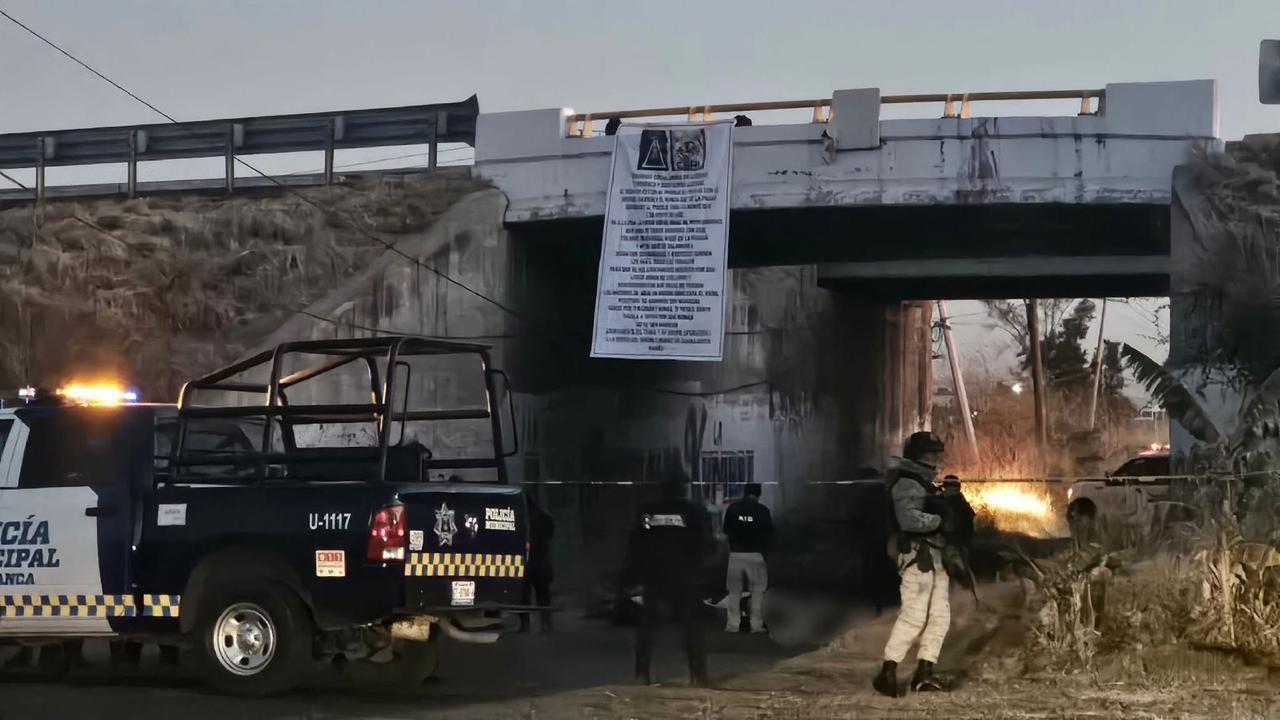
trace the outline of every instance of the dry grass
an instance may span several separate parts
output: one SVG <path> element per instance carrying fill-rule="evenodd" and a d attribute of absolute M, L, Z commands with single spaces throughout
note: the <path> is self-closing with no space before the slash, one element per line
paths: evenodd
<path fill-rule="evenodd" d="M 459 196 L 476 188 L 469 179 L 428 177 L 301 191 L 332 211 L 322 212 L 294 196 L 158 196 L 129 201 L 57 202 L 46 206 L 44 223 L 35 226 L 31 207 L 15 207 L 0 212 L 0 257 L 12 256 L 12 262 L 0 263 L 0 387 L 30 382 L 53 386 L 74 378 L 109 376 L 141 386 L 145 397 L 169 399 L 186 378 L 232 359 L 294 312 L 341 284 L 385 250 L 352 228 L 355 222 L 395 243 L 398 235 L 422 231 Z"/>
<path fill-rule="evenodd" d="M 1099 652 L 1106 654 L 1121 654 L 1142 651 L 1149 648 L 1176 644 L 1186 640 L 1191 626 L 1197 588 L 1195 571 L 1183 559 L 1165 556 L 1128 570 L 1105 587 L 1105 597 L 1099 625 Z"/>
<path fill-rule="evenodd" d="M 1195 642 L 1210 647 L 1243 652 L 1249 656 L 1280 664 L 1280 580 L 1276 570 L 1280 565 L 1280 552 L 1270 545 L 1244 542 L 1233 527 L 1221 527 L 1212 536 L 1212 542 L 1195 553 L 1192 566 L 1201 577 L 1200 590 L 1193 609 L 1193 623 L 1189 635 Z"/>
<path fill-rule="evenodd" d="M 1094 528 L 1088 540 L 1050 560 L 1032 560 L 1016 552 L 1010 558 L 1036 589 L 1030 603 L 1037 616 L 1025 657 L 1030 668 L 1097 668 L 1100 661 L 1113 671 L 1126 667 L 1145 672 L 1141 654 L 1151 648 L 1213 649 L 1280 666 L 1280 551 L 1266 543 L 1245 542 L 1232 516 L 1208 514 L 1196 522 L 1178 521 L 1174 515 L 1157 511 L 1134 522 L 1103 523 Z"/>
<path fill-rule="evenodd" d="M 1064 664 L 1088 667 L 1092 662 L 1101 637 L 1100 626 L 1106 585 L 1122 562 L 1120 556 L 1096 550 L 1076 551 L 1051 559 L 1034 560 L 1020 553 L 1010 556 L 1016 570 L 1035 587 L 1035 622 L 1031 629 L 1029 664 L 1039 667 Z"/>

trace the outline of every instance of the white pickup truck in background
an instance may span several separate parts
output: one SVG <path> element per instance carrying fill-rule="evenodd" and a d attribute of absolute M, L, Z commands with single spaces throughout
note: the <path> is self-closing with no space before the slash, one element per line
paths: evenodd
<path fill-rule="evenodd" d="M 1117 470 L 1100 479 L 1077 480 L 1068 491 L 1067 517 L 1073 536 L 1079 536 L 1081 530 L 1091 527 L 1100 518 L 1123 519 L 1143 517 L 1151 503 L 1170 501 L 1170 455 L 1167 446 L 1154 446 L 1151 450 L 1145 451 L 1122 464 Z"/>

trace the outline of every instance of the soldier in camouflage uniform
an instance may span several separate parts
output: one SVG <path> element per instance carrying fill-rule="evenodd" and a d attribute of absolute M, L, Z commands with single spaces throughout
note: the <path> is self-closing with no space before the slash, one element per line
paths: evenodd
<path fill-rule="evenodd" d="M 908 439 L 902 457 L 887 478 L 893 508 L 894 534 L 890 541 L 890 553 L 895 557 L 900 577 L 901 608 L 885 649 L 883 667 L 872 683 L 880 694 L 898 696 L 897 668 L 918 638 L 918 666 L 910 685 L 913 691 L 933 691 L 946 689 L 933 672 L 950 624 L 949 578 L 942 560 L 943 532 L 949 525 L 947 505 L 935 483 L 936 468 L 944 448 L 943 442 L 930 432 L 917 432 Z"/>

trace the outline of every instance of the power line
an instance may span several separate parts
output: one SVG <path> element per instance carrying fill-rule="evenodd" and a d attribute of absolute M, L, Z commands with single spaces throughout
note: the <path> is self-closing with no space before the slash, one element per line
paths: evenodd
<path fill-rule="evenodd" d="M 294 306 L 268 301 L 266 304 L 273 309 L 289 313 L 299 314 L 339 327 L 345 326 L 382 335 L 399 335 L 403 332 L 351 322 L 338 320 L 312 312 L 304 306 Z M 513 336 L 499 335 L 478 335 L 464 336 L 442 335 L 431 335 L 432 338 L 444 340 L 475 340 L 508 338 Z M 74 215 L 73 219 L 115 242 L 123 242 L 119 239 L 100 226 L 78 215 Z"/>
<path fill-rule="evenodd" d="M 351 227 L 365 237 L 406 260 L 429 271 L 441 279 L 478 298 L 495 306 L 519 320 L 533 325 L 533 323 L 521 313 L 429 264 L 400 250 L 395 244 L 385 240 L 374 233 L 362 227 L 346 213 L 322 206 L 305 195 L 284 184 L 241 158 L 235 157 L 236 161 L 274 184 L 296 198 L 322 212 L 335 214 L 346 220 Z"/>
<path fill-rule="evenodd" d="M 682 397 L 710 397 L 730 394 L 771 384 L 767 379 L 743 383 L 735 386 L 706 391 L 686 391 L 655 387 L 631 388 L 638 390 Z M 304 308 L 295 308 L 293 311 L 320 321 L 326 322 L 338 327 L 346 326 L 385 335 L 402 335 L 404 332 L 352 322 L 340 321 L 314 313 Z M 478 340 L 511 338 L 516 336 L 505 335 L 443 336 L 426 336 L 444 340 Z M 275 306 L 279 309 L 289 309 L 283 306 Z"/>
<path fill-rule="evenodd" d="M 278 309 L 293 312 L 340 327 L 345 326 L 382 335 L 405 335 L 403 331 L 395 330 L 348 321 L 338 320 L 312 312 L 304 307 L 293 308 L 282 305 L 272 305 Z M 431 335 L 426 337 L 443 340 L 451 340 L 455 341 L 470 340 L 506 339 L 519 336 L 503 335 Z"/>
<path fill-rule="evenodd" d="M 1166 331 L 1162 326 L 1158 315 L 1149 316 L 1141 312 L 1132 304 L 1126 301 L 1119 303 L 1129 309 L 1133 316 L 1138 320 L 1149 324 L 1159 333 L 1165 333 Z"/>
<path fill-rule="evenodd" d="M 0 170 L 0 176 L 1 176 L 18 187 L 24 190 L 32 190 L 30 188 L 14 178 L 10 175 Z"/>
<path fill-rule="evenodd" d="M 410 262 L 421 267 L 470 294 L 495 306 L 519 320 L 533 327 L 538 326 L 519 312 L 492 298 L 434 267 L 406 253 L 355 222 L 348 214 L 324 207 L 241 158 L 233 155 L 234 160 L 303 202 L 324 213 L 332 213 L 344 218 L 357 232 Z M 0 14 L 127 95 L 173 123 L 177 120 L 96 70 L 0 9 Z M 727 394 L 770 384 L 766 379 L 747 383 L 734 387 L 702 392 L 673 390 L 660 388 L 636 388 L 657 393 L 688 397 L 709 397 Z M 290 308 L 293 312 L 339 326 L 339 321 L 319 315 L 303 308 Z M 367 331 L 385 334 L 400 334 L 370 326 L 359 326 Z M 83 223 L 115 240 L 119 240 L 99 227 L 77 217 Z M 548 343 L 560 349 L 559 343 L 551 340 L 556 335 L 548 334 Z M 291 310 L 282 305 L 278 307 L 283 310 Z"/>
<path fill-rule="evenodd" d="M 429 271 L 443 280 L 476 297 L 495 306 L 522 322 L 535 325 L 521 313 L 490 297 L 431 265 L 400 250 L 394 245 L 361 226 L 346 213 L 342 213 L 332 208 L 326 208 L 240 157 L 233 154 L 234 160 L 301 201 L 326 214 L 335 214 L 345 219 L 352 228 L 368 239 L 380 244 L 389 251 Z M 100 72 L 1 9 L 1 15 L 87 70 L 172 123 L 179 121 Z"/>
<path fill-rule="evenodd" d="M 172 122 L 177 123 L 176 119 L 156 107 L 133 93 L 102 73 L 85 63 L 30 27 L 15 18 L 0 7 L 0 14 L 4 17 L 82 67 L 113 86 L 130 97 Z"/>
<path fill-rule="evenodd" d="M 347 321 L 338 320 L 312 312 L 304 306 L 293 306 L 268 302 L 268 306 L 276 310 L 304 315 L 313 319 L 331 324 L 337 327 L 345 326 L 381 335 L 400 335 L 404 332 Z M 431 335 L 432 338 L 446 340 L 480 340 L 512 338 L 519 336 L 503 335 Z M 120 239 L 99 225 L 75 213 L 71 218 L 114 242 L 124 242 Z M 29 187 L 0 171 L 0 176 L 4 176 L 24 190 L 31 191 Z"/>
<path fill-rule="evenodd" d="M 334 166 L 334 170 L 358 167 L 397 160 L 429 156 L 431 152 L 425 151 L 380 158 L 359 162 L 350 163 Z M 473 149 L 465 146 L 463 147 L 447 148 L 438 152 L 438 155 L 460 152 Z M 321 172 L 326 168 L 316 168 L 316 169 L 297 171 L 287 175 L 291 175 L 312 174 Z"/>
<path fill-rule="evenodd" d="M 1130 308 L 1133 312 L 1150 317 L 1153 322 L 1159 322 L 1161 318 L 1158 310 L 1152 310 L 1135 302 L 1133 298 L 1121 298 L 1113 300 Z"/>
<path fill-rule="evenodd" d="M 267 302 L 269 306 L 277 310 L 299 314 L 340 327 L 344 325 L 381 335 L 389 335 L 404 334 L 398 332 L 374 326 L 369 326 L 352 322 L 344 322 L 315 313 L 302 306 L 295 307 L 277 303 Z M 73 219 L 114 242 L 123 242 L 99 225 L 75 213 Z M 448 336 L 435 335 L 434 338 L 448 340 L 469 340 L 498 339 L 508 337 L 504 335 Z M 32 189 L 0 170 L 0 175 L 24 190 L 31 191 Z"/>
<path fill-rule="evenodd" d="M 276 303 L 268 303 L 270 307 L 281 311 L 297 313 L 339 327 L 345 324 L 351 327 L 378 334 L 387 335 L 402 334 L 374 326 L 368 326 L 352 322 L 347 323 L 315 313 L 302 306 L 294 307 Z M 99 225 L 75 213 L 73 219 L 109 239 L 119 243 L 122 239 L 116 237 Z M 504 338 L 509 336 L 431 336 L 438 339 L 453 340 L 475 340 Z M 1 170 L 0 175 L 22 189 L 28 191 L 32 189 Z"/>
<path fill-rule="evenodd" d="M 77 213 L 73 213 L 72 218 L 81 224 L 86 226 L 100 233 L 115 242 L 124 242 L 120 239 L 112 235 L 100 226 Z M 32 189 L 1 170 L 0 175 L 25 191 L 32 191 Z"/>

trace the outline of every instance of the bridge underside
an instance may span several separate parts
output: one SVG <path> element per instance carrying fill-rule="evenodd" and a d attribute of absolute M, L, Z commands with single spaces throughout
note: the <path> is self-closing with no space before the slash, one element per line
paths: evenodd
<path fill-rule="evenodd" d="M 807 208 L 734 211 L 730 221 L 729 264 L 734 268 L 817 264 L 819 285 L 878 300 L 914 300 L 1010 297 L 1155 296 L 1169 294 L 1169 207 L 1156 204 L 1072 205 L 1011 205 L 893 206 L 850 208 Z M 576 255 L 593 277 L 599 256 L 602 219 L 584 218 L 515 225 L 516 236 L 528 242 L 559 245 L 565 253 Z"/>

